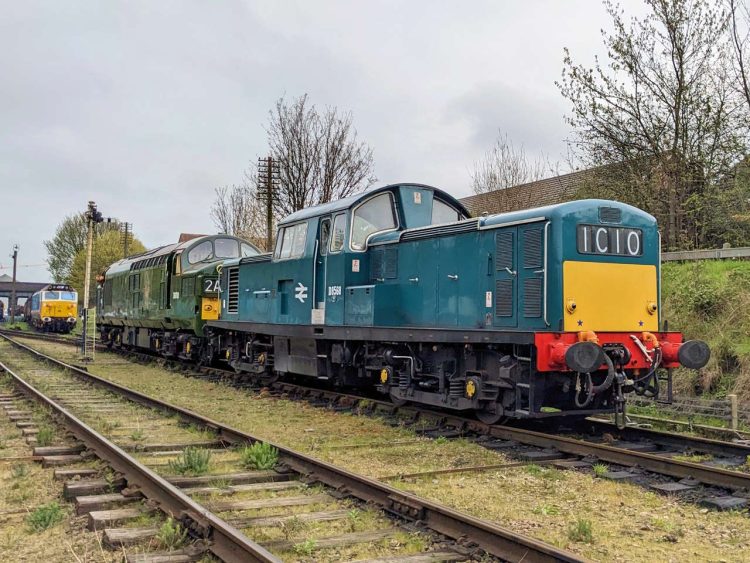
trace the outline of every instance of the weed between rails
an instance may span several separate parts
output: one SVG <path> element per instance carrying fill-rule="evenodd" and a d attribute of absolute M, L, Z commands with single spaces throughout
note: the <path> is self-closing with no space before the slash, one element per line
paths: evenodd
<path fill-rule="evenodd" d="M 243 465 L 248 469 L 265 470 L 269 470 L 274 468 L 278 462 L 278 450 L 269 444 L 262 442 L 255 442 L 250 446 L 246 447 L 241 450 L 241 457 Z"/>
<path fill-rule="evenodd" d="M 53 442 L 55 436 L 53 428 L 48 425 L 44 424 L 39 427 L 39 430 L 36 437 L 38 446 L 50 446 Z"/>
<path fill-rule="evenodd" d="M 173 550 L 183 546 L 187 539 L 187 531 L 182 527 L 180 523 L 169 517 L 161 526 L 156 536 L 157 540 L 161 546 L 169 550 Z"/>
<path fill-rule="evenodd" d="M 211 455 L 211 452 L 205 449 L 187 446 L 179 458 L 168 463 L 168 467 L 172 472 L 183 475 L 191 475 L 195 476 L 202 475 L 208 472 Z"/>

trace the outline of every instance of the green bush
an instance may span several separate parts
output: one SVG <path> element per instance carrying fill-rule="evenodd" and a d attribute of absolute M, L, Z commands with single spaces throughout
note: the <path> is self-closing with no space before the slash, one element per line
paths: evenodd
<path fill-rule="evenodd" d="M 260 470 L 266 470 L 273 469 L 278 462 L 278 450 L 269 444 L 262 442 L 256 442 L 249 446 L 244 448 L 241 452 L 241 456 L 243 464 L 246 468 Z"/>

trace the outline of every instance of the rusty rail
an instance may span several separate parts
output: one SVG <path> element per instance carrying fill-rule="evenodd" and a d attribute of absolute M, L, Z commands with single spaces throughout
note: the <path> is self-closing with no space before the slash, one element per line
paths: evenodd
<path fill-rule="evenodd" d="M 188 520 L 190 530 L 209 542 L 208 549 L 223 561 L 240 563 L 246 561 L 269 562 L 277 562 L 281 560 L 196 502 L 173 485 L 144 465 L 75 416 L 58 403 L 47 397 L 15 373 L 7 366 L 0 361 L 0 369 L 10 375 L 15 385 L 29 398 L 46 405 L 51 409 L 55 417 L 62 420 L 67 429 L 90 450 L 139 488 L 147 498 L 155 500 L 162 510 L 183 521 Z"/>
<path fill-rule="evenodd" d="M 96 384 L 142 405 L 176 414 L 184 421 L 211 429 L 221 440 L 235 444 L 265 441 L 277 448 L 282 461 L 293 470 L 310 477 L 328 486 L 367 502 L 373 502 L 392 514 L 412 520 L 419 520 L 429 528 L 454 540 L 467 540 L 487 552 L 506 561 L 519 562 L 578 562 L 583 560 L 580 556 L 448 507 L 397 489 L 377 480 L 365 477 L 272 442 L 266 441 L 183 408 L 146 395 L 89 373 L 81 369 L 39 352 L 0 333 L 5 340 L 43 360 L 68 370 L 72 375 Z"/>

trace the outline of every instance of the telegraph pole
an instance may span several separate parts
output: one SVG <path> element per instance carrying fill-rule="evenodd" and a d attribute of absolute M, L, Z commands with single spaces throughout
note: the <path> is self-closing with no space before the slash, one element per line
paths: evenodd
<path fill-rule="evenodd" d="M 11 298 L 9 304 L 10 319 L 11 325 L 15 324 L 16 293 L 16 282 L 17 260 L 19 246 L 16 243 L 13 247 L 13 270 L 12 279 Z"/>
<path fill-rule="evenodd" d="M 132 236 L 132 223 L 126 222 L 121 224 L 121 230 L 122 236 L 121 238 L 123 246 L 123 258 L 128 256 L 129 245 L 130 239 Z"/>
<path fill-rule="evenodd" d="M 265 158 L 259 158 L 258 165 L 258 195 L 265 201 L 266 207 L 266 251 L 272 251 L 273 237 L 273 208 L 279 184 L 280 169 L 278 160 L 269 156 Z"/>

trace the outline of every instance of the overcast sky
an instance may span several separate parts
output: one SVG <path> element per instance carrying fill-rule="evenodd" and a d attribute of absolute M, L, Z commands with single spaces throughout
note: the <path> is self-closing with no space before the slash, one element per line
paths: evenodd
<path fill-rule="evenodd" d="M 215 186 L 239 182 L 245 167 L 266 151 L 264 126 L 269 109 L 280 96 L 294 97 L 307 92 L 313 103 L 352 111 L 359 136 L 373 147 L 378 183 L 415 181 L 436 185 L 459 197 L 469 195 L 471 165 L 489 148 L 500 129 L 532 155 L 543 153 L 564 160 L 568 106 L 553 83 L 561 74 L 563 47 L 569 47 L 578 61 L 589 62 L 602 51 L 600 29 L 610 24 L 599 0 L 474 1 L 207 1 L 49 2 L 2 0 L 0 7 L 0 231 L 0 273 L 9 273 L 11 245 L 20 244 L 20 265 L 44 264 L 47 256 L 42 241 L 49 238 L 64 215 L 85 209 L 87 200 L 95 200 L 103 214 L 134 223 L 135 232 L 148 248 L 175 241 L 180 232 L 216 232 L 208 213 Z M 45 266 L 19 268 L 18 278 L 25 281 L 50 280 Z M 627 11 L 642 10 L 640 1 L 624 1 Z"/>

